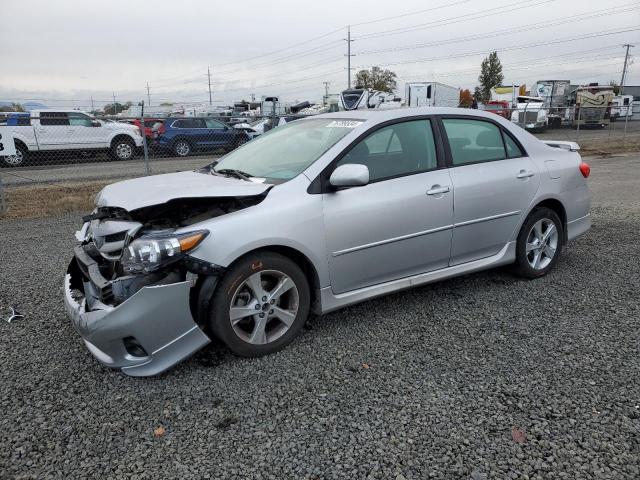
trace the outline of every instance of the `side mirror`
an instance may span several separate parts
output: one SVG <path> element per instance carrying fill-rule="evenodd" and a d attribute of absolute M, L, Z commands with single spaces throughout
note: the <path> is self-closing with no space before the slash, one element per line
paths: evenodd
<path fill-rule="evenodd" d="M 367 185 L 369 182 L 369 170 L 365 165 L 359 164 L 343 164 L 336 168 L 332 173 L 329 180 L 330 185 L 335 188 L 347 188 Z"/>
<path fill-rule="evenodd" d="M 92 120 L 91 125 L 93 127 L 100 127 L 103 125 L 97 120 Z"/>

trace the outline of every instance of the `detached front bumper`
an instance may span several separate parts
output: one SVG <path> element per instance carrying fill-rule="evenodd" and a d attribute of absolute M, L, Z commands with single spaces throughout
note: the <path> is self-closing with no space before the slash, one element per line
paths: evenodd
<path fill-rule="evenodd" d="M 191 285 L 190 281 L 144 287 L 116 307 L 102 303 L 91 280 L 84 278 L 77 268 L 70 267 L 64 281 L 64 300 L 66 309 L 76 330 L 80 333 L 87 347 L 97 360 L 109 367 L 121 369 L 123 373 L 133 376 L 147 376 L 159 374 L 192 354 L 211 341 L 194 321 L 189 304 Z"/>

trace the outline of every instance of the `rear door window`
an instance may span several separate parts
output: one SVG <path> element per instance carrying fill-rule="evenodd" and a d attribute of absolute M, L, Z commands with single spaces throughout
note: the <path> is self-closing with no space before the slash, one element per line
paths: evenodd
<path fill-rule="evenodd" d="M 40 124 L 46 126 L 66 126 L 70 125 L 67 112 L 40 112 Z"/>
<path fill-rule="evenodd" d="M 444 118 L 443 122 L 451 151 L 453 165 L 456 166 L 480 162 L 507 159 L 500 128 L 494 124 L 486 121 L 462 118 Z"/>
<path fill-rule="evenodd" d="M 189 129 L 204 128 L 205 125 L 203 119 L 190 118 L 186 118 L 173 122 L 172 126 L 175 128 L 185 129 Z"/>
<path fill-rule="evenodd" d="M 72 126 L 77 126 L 92 127 L 92 120 L 86 115 L 79 113 L 68 113 L 69 124 Z"/>
<path fill-rule="evenodd" d="M 212 129 L 226 129 L 225 124 L 219 121 L 212 119 L 205 119 L 206 127 Z"/>

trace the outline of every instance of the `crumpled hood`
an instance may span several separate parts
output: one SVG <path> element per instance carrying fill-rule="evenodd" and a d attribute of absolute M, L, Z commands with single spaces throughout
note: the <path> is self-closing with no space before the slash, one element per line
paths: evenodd
<path fill-rule="evenodd" d="M 270 184 L 242 180 L 230 177 L 200 173 L 192 171 L 181 172 L 143 177 L 119 182 L 107 186 L 97 195 L 96 202 L 97 207 L 118 207 L 130 211 L 149 206 L 162 204 L 175 199 L 186 198 L 233 197 L 241 197 L 258 195 L 270 188 Z"/>

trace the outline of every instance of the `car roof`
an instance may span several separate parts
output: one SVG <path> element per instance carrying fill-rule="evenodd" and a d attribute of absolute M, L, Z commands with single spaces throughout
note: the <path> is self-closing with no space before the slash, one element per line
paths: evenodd
<path fill-rule="evenodd" d="M 310 118 L 330 118 L 341 119 L 362 120 L 375 123 L 402 118 L 407 118 L 416 116 L 435 115 L 458 115 L 475 116 L 487 118 L 494 120 L 495 114 L 491 113 L 487 113 L 481 110 L 465 108 L 449 107 L 401 107 L 396 109 L 380 110 L 375 109 L 363 110 L 355 110 L 335 112 L 318 115 L 310 116 Z"/>

